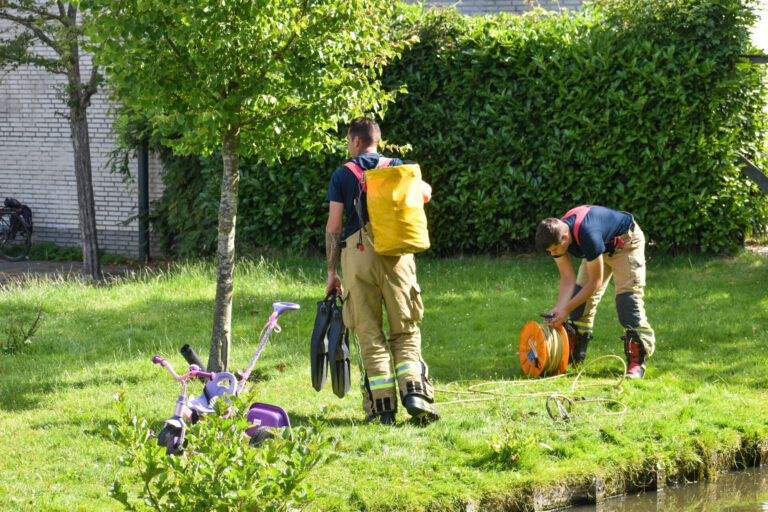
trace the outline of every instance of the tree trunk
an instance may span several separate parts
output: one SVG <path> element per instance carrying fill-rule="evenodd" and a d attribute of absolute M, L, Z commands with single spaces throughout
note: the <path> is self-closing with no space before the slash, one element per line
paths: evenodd
<path fill-rule="evenodd" d="M 219 217 L 217 260 L 217 284 L 211 345 L 207 369 L 211 372 L 228 371 L 231 338 L 231 322 L 235 244 L 235 232 L 238 196 L 239 174 L 238 148 L 240 135 L 240 128 L 232 128 L 225 134 L 222 147 L 223 170 Z"/>
<path fill-rule="evenodd" d="M 75 107 L 70 109 L 70 120 L 74 157 L 79 215 L 79 224 L 81 233 L 84 274 L 95 281 L 101 279 L 96 222 L 95 205 L 92 178 L 92 170 L 87 119 L 85 109 Z"/>

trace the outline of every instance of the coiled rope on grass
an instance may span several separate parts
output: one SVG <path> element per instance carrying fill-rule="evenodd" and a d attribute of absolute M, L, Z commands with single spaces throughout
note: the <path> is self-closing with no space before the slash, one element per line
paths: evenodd
<path fill-rule="evenodd" d="M 614 404 L 619 406 L 621 410 L 605 412 L 604 415 L 622 415 L 628 410 L 627 405 L 615 398 L 623 392 L 622 386 L 626 372 L 626 363 L 623 358 L 615 355 L 606 355 L 597 358 L 584 365 L 576 375 L 570 387 L 570 392 L 550 391 L 519 393 L 510 393 L 500 391 L 501 386 L 523 386 L 560 379 L 567 379 L 567 375 L 563 374 L 531 380 L 507 381 L 493 381 L 483 382 L 468 386 L 465 390 L 457 390 L 441 388 L 436 388 L 434 392 L 464 395 L 486 395 L 480 397 L 439 402 L 435 402 L 435 406 L 446 406 L 458 404 L 515 398 L 546 398 L 546 408 L 549 415 L 554 421 L 566 421 L 573 417 L 577 404 L 592 403 Z M 615 359 L 621 363 L 622 369 L 620 376 L 607 382 L 585 383 L 581 380 L 586 370 L 600 360 Z M 613 390 L 607 395 L 586 396 L 579 394 L 576 390 L 594 387 L 609 387 Z M 480 388 L 495 385 L 499 388 L 489 390 Z"/>
<path fill-rule="evenodd" d="M 529 322 L 524 329 L 521 339 L 520 350 L 521 356 L 521 364 L 529 363 L 524 369 L 525 373 L 533 376 L 562 374 L 566 370 L 568 357 L 567 350 L 568 345 L 567 336 L 562 328 L 556 328 L 546 324 L 538 324 L 534 322 Z M 530 333 L 529 328 L 533 328 L 537 334 L 537 340 L 525 333 Z M 541 346 L 537 346 L 537 341 L 544 344 L 543 351 Z"/>

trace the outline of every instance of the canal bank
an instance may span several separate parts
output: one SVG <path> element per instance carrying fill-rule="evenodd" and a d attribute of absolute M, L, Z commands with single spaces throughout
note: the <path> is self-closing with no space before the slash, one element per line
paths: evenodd
<path fill-rule="evenodd" d="M 564 509 L 575 512 L 694 512 L 731 510 L 725 503 L 749 503 L 762 508 L 737 508 L 738 512 L 768 511 L 768 438 L 757 442 L 745 440 L 739 449 L 734 450 L 723 447 L 709 451 L 701 445 L 702 451 L 696 455 L 678 459 L 676 468 L 652 459 L 640 464 L 600 471 L 594 476 L 567 476 L 547 482 L 538 481 L 501 496 L 497 494 L 480 500 L 469 500 L 455 510 L 466 512 L 495 511 L 502 512 L 548 512 Z M 708 508 L 696 508 L 704 501 L 709 501 Z M 721 500 L 723 507 L 719 509 L 716 500 Z M 739 492 L 734 496 L 730 491 Z"/>
<path fill-rule="evenodd" d="M 602 512 L 615 512 L 624 511 L 624 502 L 630 503 L 633 511 L 676 511 L 721 510 L 722 509 L 677 508 L 681 498 L 714 492 L 721 493 L 732 487 L 750 489 L 768 492 L 768 440 L 744 440 L 742 446 L 735 450 L 708 450 L 702 445 L 699 457 L 679 461 L 688 468 L 668 469 L 651 459 L 641 466 L 613 473 L 609 472 L 578 482 L 544 486 L 533 489 L 529 498 L 514 510 L 542 512 L 566 507 L 576 507 L 570 510 L 581 512 L 597 511 Z M 635 500 L 626 500 L 616 505 L 615 497 L 638 496 Z M 675 498 L 664 502 L 667 495 Z M 651 496 L 643 500 L 639 496 Z"/>
<path fill-rule="evenodd" d="M 597 505 L 589 506 L 578 506 L 568 509 L 568 512 L 720 512 L 724 511 L 743 512 L 768 512 L 768 465 L 757 468 L 752 468 L 720 474 L 715 480 L 674 485 L 658 491 L 653 491 L 619 497 L 611 498 Z"/>

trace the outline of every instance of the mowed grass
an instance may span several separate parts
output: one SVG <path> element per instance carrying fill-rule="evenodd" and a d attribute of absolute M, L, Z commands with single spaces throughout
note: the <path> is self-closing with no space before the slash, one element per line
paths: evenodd
<path fill-rule="evenodd" d="M 297 301 L 303 309 L 282 316 L 282 332 L 272 336 L 256 367 L 260 400 L 285 407 L 294 425 L 306 425 L 311 417 L 323 417 L 331 434 L 342 441 L 341 457 L 308 478 L 319 497 L 311 507 L 318 510 L 460 510 L 467 501 L 500 507 L 516 500 L 531 488 L 584 480 L 598 474 L 610 481 L 635 478 L 641 468 L 662 467 L 672 476 L 705 477 L 718 456 L 733 458 L 742 447 L 768 438 L 768 259 L 746 253 L 734 258 L 650 258 L 645 308 L 657 335 L 657 352 L 649 361 L 645 380 L 624 383 L 620 394 L 605 383 L 622 367 L 618 360 L 602 359 L 578 383 L 598 385 L 577 390 L 580 396 L 609 396 L 627 406 L 600 402 L 577 403 L 571 422 L 554 422 L 547 413 L 544 398 L 523 395 L 544 392 L 570 393 L 576 372 L 555 379 L 533 380 L 523 377 L 516 348 L 523 325 L 554 305 L 558 286 L 556 266 L 546 257 L 418 259 L 418 272 L 426 311 L 422 327 L 424 357 L 429 366 L 443 420 L 425 427 L 415 426 L 402 410 L 394 427 L 364 424 L 355 359 L 351 392 L 340 400 L 328 388 L 317 394 L 310 385 L 309 342 L 317 301 L 323 297 L 325 261 L 292 257 L 238 263 L 235 280 L 232 368 L 245 368 L 258 342 L 256 338 L 275 301 Z M 150 363 L 154 353 L 167 357 L 178 370 L 186 367 L 178 348 L 189 342 L 206 361 L 209 347 L 216 277 L 212 264 L 190 263 L 100 286 L 61 281 L 42 281 L 7 287 L 0 292 L 0 314 L 7 324 L 13 318 L 31 318 L 39 305 L 45 313 L 39 331 L 19 355 L 0 355 L 0 507 L 7 510 L 120 510 L 107 493 L 115 478 L 129 479 L 119 461 L 121 454 L 103 432 L 116 419 L 111 397 L 120 389 L 137 415 L 148 418 L 157 432 L 171 412 L 179 387 L 162 368 Z M 624 356 L 611 285 L 599 309 L 588 361 L 609 353 Z M 478 384 L 496 395 L 459 394 Z"/>

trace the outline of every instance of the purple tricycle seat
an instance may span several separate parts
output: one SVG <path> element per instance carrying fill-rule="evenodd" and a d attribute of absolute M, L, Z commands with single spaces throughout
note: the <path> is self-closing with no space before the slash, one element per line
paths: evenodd
<path fill-rule="evenodd" d="M 259 427 L 278 428 L 288 427 L 290 430 L 290 422 L 287 413 L 280 407 L 268 404 L 255 402 L 251 405 L 246 417 L 248 422 L 255 425 L 245 430 L 247 435 L 252 436 Z"/>
<path fill-rule="evenodd" d="M 228 372 L 220 372 L 215 375 L 214 379 L 206 383 L 202 394 L 189 402 L 189 407 L 199 413 L 206 414 L 210 414 L 214 411 L 210 406 L 212 400 L 216 397 L 220 397 L 226 394 L 234 394 L 237 384 L 237 380 L 235 376 Z"/>

